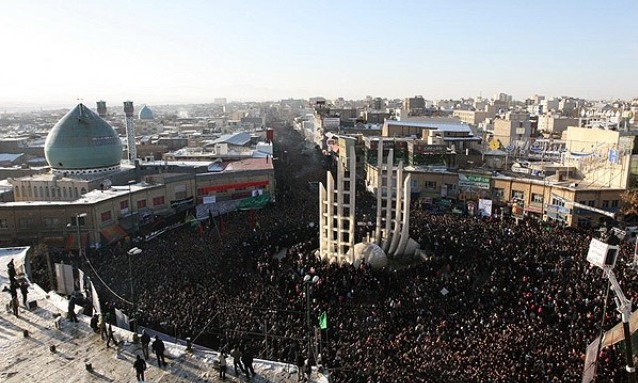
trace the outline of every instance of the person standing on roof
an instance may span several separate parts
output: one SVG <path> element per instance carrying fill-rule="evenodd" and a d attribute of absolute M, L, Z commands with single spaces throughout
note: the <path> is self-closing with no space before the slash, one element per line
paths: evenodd
<path fill-rule="evenodd" d="M 142 349 L 145 361 L 146 360 L 148 360 L 149 356 L 149 350 L 150 336 L 147 334 L 145 328 L 143 331 L 142 329 L 142 334 L 140 340 L 142 345 Z"/>
<path fill-rule="evenodd" d="M 27 303 L 28 288 L 29 286 L 28 282 L 25 280 L 20 283 L 20 289 L 23 301 L 23 304 L 25 308 L 28 308 Z"/>
<path fill-rule="evenodd" d="M 155 340 L 152 345 L 152 349 L 153 349 L 156 355 L 159 367 L 162 367 L 162 363 L 165 367 L 166 365 L 165 358 L 164 356 L 165 346 L 162 340 L 156 335 Z"/>
<path fill-rule="evenodd" d="M 224 352 L 220 352 L 219 357 L 219 364 L 220 370 L 219 375 L 221 380 L 225 381 L 226 375 L 227 365 L 226 360 L 226 356 Z"/>
<path fill-rule="evenodd" d="M 139 381 L 143 381 L 145 380 L 144 376 L 144 372 L 147 368 L 146 363 L 138 354 L 136 360 L 133 365 L 136 371 L 136 376 L 138 383 Z"/>

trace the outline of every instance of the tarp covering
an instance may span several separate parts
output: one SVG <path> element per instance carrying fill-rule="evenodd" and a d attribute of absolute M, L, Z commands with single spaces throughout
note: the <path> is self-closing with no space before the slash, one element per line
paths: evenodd
<path fill-rule="evenodd" d="M 624 341 L 624 331 L 622 322 L 620 322 L 611 329 L 607 331 L 604 335 L 603 345 L 602 346 L 603 348 L 608 346 L 613 345 L 619 342 Z M 638 309 L 631 314 L 629 322 L 630 324 L 630 331 L 633 335 L 638 327 Z"/>
<path fill-rule="evenodd" d="M 77 235 L 76 233 L 72 233 L 67 236 L 65 243 L 65 250 L 78 250 L 78 240 Z M 80 237 L 81 239 L 81 244 L 82 248 L 86 249 L 87 248 L 88 240 L 88 233 L 81 233 Z"/>
<path fill-rule="evenodd" d="M 101 237 L 102 243 L 105 246 L 112 243 L 117 241 L 127 236 L 127 232 L 119 225 L 111 225 L 113 226 L 106 227 L 100 230 Z"/>

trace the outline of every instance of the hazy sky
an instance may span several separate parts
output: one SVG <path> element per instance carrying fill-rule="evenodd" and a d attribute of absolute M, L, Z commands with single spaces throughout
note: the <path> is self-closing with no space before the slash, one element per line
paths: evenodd
<path fill-rule="evenodd" d="M 0 103 L 74 104 L 79 97 L 89 105 L 102 98 L 111 104 L 130 99 L 139 104 L 210 102 L 218 96 L 234 100 L 269 100 L 318 96 L 358 99 L 367 95 L 394 98 L 421 95 L 429 99 L 451 98 L 508 93 L 521 100 L 536 93 L 551 96 L 569 95 L 590 98 L 627 98 L 638 97 L 638 1 L 541 0 L 365 1 L 194 0 L 166 1 L 114 0 L 110 1 L 22 0 L 0 2 Z"/>

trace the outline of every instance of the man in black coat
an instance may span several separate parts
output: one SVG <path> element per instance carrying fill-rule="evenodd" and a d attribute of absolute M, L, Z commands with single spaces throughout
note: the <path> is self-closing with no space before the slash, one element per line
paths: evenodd
<path fill-rule="evenodd" d="M 142 333 L 140 340 L 142 345 L 142 349 L 145 361 L 149 358 L 149 349 L 150 337 L 146 332 L 146 330 L 143 330 Z"/>
<path fill-rule="evenodd" d="M 28 294 L 28 286 L 29 286 L 28 282 L 24 281 L 22 281 L 19 286 L 23 300 L 23 304 L 25 308 L 28 308 L 27 302 L 28 302 L 27 296 Z"/>
<path fill-rule="evenodd" d="M 162 363 L 165 367 L 166 365 L 164 354 L 165 347 L 163 342 L 156 334 L 155 339 L 155 340 L 152 345 L 152 348 L 156 354 L 158 362 L 158 366 L 162 368 Z"/>
<path fill-rule="evenodd" d="M 136 371 L 136 377 L 138 381 L 144 381 L 144 371 L 145 371 L 147 367 L 145 362 L 138 354 L 136 360 L 134 363 L 134 367 Z"/>
<path fill-rule="evenodd" d="M 244 349 L 242 353 L 241 360 L 244 366 L 246 374 L 248 378 L 255 375 L 254 369 L 252 365 L 253 361 L 253 354 L 251 349 L 250 346 L 249 346 Z"/>
<path fill-rule="evenodd" d="M 68 305 L 68 312 L 67 316 L 69 320 L 77 323 L 78 321 L 75 311 L 76 300 L 75 295 L 71 295 Z"/>
<path fill-rule="evenodd" d="M 90 327 L 93 329 L 94 333 L 98 333 L 99 331 L 98 323 L 99 319 L 98 314 L 94 314 L 90 321 Z"/>

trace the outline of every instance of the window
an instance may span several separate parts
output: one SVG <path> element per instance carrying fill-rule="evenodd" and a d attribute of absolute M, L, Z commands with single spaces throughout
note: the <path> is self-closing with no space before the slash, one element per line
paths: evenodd
<path fill-rule="evenodd" d="M 500 188 L 493 188 L 493 198 L 502 200 L 504 196 L 504 189 Z"/>
<path fill-rule="evenodd" d="M 59 218 L 55 217 L 45 217 L 44 220 L 44 224 L 45 228 L 49 229 L 56 228 L 60 226 L 60 222 Z"/>
<path fill-rule="evenodd" d="M 532 193 L 532 201 L 533 203 L 537 203 L 542 204 L 543 202 L 543 195 L 539 194 Z"/>
<path fill-rule="evenodd" d="M 146 200 L 138 200 L 137 203 L 137 209 L 141 209 L 146 207 Z"/>
<path fill-rule="evenodd" d="M 588 201 L 587 205 L 591 207 L 595 207 L 595 200 L 592 200 Z"/>
<path fill-rule="evenodd" d="M 160 206 L 165 204 L 165 200 L 164 196 L 153 197 L 153 206 Z"/>
<path fill-rule="evenodd" d="M 4 219 L 0 219 L 0 229 L 8 229 L 8 220 Z"/>
<path fill-rule="evenodd" d="M 425 184 L 425 188 L 428 189 L 436 189 L 437 187 L 437 183 L 434 181 L 426 181 Z"/>
<path fill-rule="evenodd" d="M 120 210 L 123 210 L 128 209 L 129 205 L 129 201 L 127 200 L 125 200 L 120 202 Z"/>
<path fill-rule="evenodd" d="M 609 208 L 609 200 L 603 200 L 602 203 L 602 208 Z"/>
<path fill-rule="evenodd" d="M 33 219 L 29 217 L 21 217 L 20 219 L 19 217 L 18 225 L 20 229 L 28 229 L 33 227 Z"/>
<path fill-rule="evenodd" d="M 553 197 L 552 200 L 552 205 L 562 207 L 566 206 L 565 205 L 565 203 L 563 199 L 558 199 L 560 198 Z"/>
<path fill-rule="evenodd" d="M 524 196 L 525 196 L 523 191 L 512 190 L 512 199 L 515 199 L 524 200 Z"/>
<path fill-rule="evenodd" d="M 105 222 L 110 221 L 112 217 L 111 212 L 112 211 L 101 212 L 101 222 Z"/>
<path fill-rule="evenodd" d="M 69 219 L 69 226 L 76 227 L 78 224 L 79 222 L 79 226 L 84 226 L 86 217 L 81 217 L 71 216 Z"/>
<path fill-rule="evenodd" d="M 617 208 L 619 205 L 619 201 L 617 200 L 612 200 L 611 203 L 611 207 L 613 208 Z"/>

